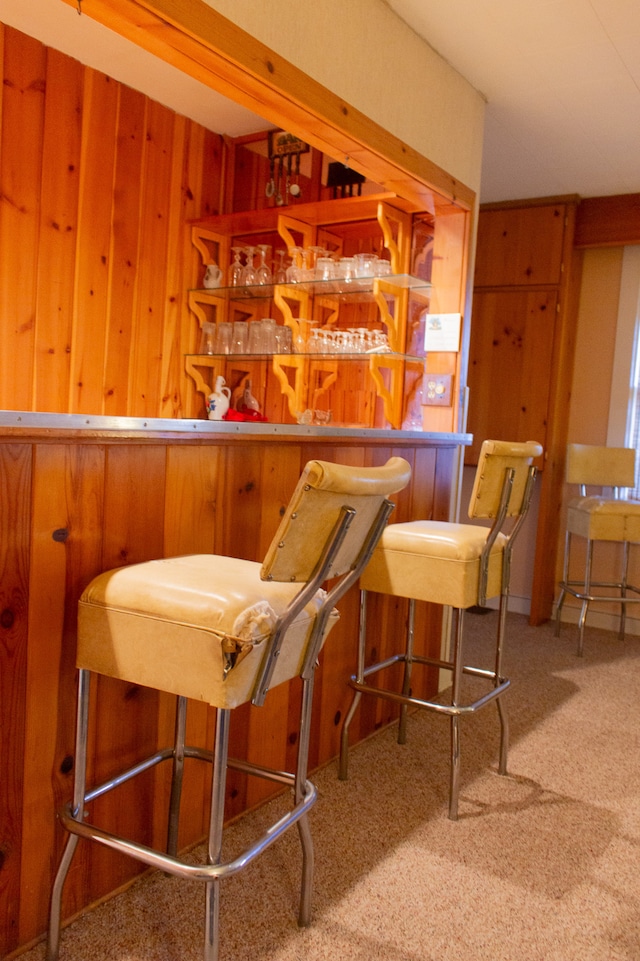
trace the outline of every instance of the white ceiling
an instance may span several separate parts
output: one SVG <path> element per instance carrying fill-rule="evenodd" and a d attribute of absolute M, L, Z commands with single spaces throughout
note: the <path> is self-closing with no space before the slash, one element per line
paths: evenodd
<path fill-rule="evenodd" d="M 480 197 L 482 202 L 577 193 L 583 197 L 640 192 L 640 0 L 387 0 L 389 6 L 466 78 L 487 100 L 482 179 Z"/>
<path fill-rule="evenodd" d="M 481 202 L 577 193 L 583 197 L 640 192 L 640 0 L 386 0 L 389 6 L 485 96 L 487 100 Z M 0 0 L 0 20 L 144 92 L 215 131 L 235 136 L 266 128 L 265 122 L 137 48 L 132 59 L 132 45 L 66 5 L 48 0 Z"/>

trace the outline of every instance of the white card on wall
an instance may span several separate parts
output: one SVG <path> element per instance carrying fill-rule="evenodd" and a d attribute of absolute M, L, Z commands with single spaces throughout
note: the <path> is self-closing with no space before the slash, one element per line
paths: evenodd
<path fill-rule="evenodd" d="M 445 314 L 428 314 L 426 318 L 425 333 L 425 348 L 427 352 L 458 352 L 460 341 L 461 313 L 447 313 Z"/>

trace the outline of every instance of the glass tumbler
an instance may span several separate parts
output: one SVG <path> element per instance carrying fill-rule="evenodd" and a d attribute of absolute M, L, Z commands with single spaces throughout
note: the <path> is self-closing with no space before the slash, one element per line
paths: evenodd
<path fill-rule="evenodd" d="M 248 339 L 249 333 L 247 321 L 235 321 L 232 327 L 232 340 L 231 353 L 236 354 L 246 354 L 248 349 Z"/>
<path fill-rule="evenodd" d="M 221 322 L 217 324 L 216 339 L 216 353 L 221 354 L 228 354 L 231 352 L 232 332 L 232 325 L 228 322 Z"/>
<path fill-rule="evenodd" d="M 215 323 L 209 322 L 204 322 L 202 328 L 200 339 L 199 350 L 200 354 L 214 355 L 216 351 L 216 327 Z"/>

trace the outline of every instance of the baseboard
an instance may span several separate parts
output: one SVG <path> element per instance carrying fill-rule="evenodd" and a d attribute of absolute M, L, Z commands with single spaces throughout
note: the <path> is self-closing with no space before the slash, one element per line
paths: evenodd
<path fill-rule="evenodd" d="M 508 598 L 508 604 L 507 608 L 509 612 L 525 615 L 529 616 L 531 608 L 531 598 L 523 596 L 514 595 L 510 594 Z M 497 611 L 499 604 L 499 598 L 493 598 L 486 601 L 486 607 Z"/>
<path fill-rule="evenodd" d="M 590 608 L 587 615 L 586 630 L 589 626 L 616 633 L 619 631 L 619 618 L 617 614 L 600 611 Z M 577 624 L 579 619 L 580 607 L 573 607 L 566 602 L 562 607 L 561 622 L 569 624 Z M 627 615 L 625 622 L 625 635 L 640 636 L 640 619 Z M 556 616 L 556 605 L 554 604 L 553 616 Z"/>

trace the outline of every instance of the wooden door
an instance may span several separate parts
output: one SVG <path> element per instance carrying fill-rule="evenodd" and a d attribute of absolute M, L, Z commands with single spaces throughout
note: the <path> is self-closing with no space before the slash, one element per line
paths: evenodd
<path fill-rule="evenodd" d="M 476 464 L 483 439 L 518 440 L 536 439 L 545 446 L 547 417 L 550 400 L 550 378 L 557 313 L 557 291 L 553 289 L 509 290 L 479 291 L 475 296 L 470 345 L 470 361 L 468 380 L 470 390 L 469 429 L 474 435 L 473 443 L 467 450 L 467 462 Z"/>

